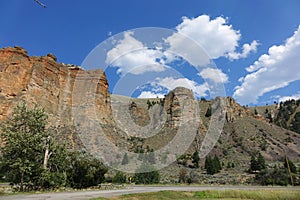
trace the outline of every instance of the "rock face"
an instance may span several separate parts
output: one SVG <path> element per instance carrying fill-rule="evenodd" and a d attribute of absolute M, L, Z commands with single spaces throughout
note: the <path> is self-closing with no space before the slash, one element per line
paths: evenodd
<path fill-rule="evenodd" d="M 86 82 L 91 78 L 95 86 L 95 94 L 94 106 L 101 115 L 101 120 L 105 121 L 111 116 L 110 101 L 110 97 L 108 91 L 108 84 L 104 71 L 99 71 L 96 73 L 90 71 L 86 71 L 77 66 L 64 64 L 56 62 L 56 57 L 52 54 L 40 57 L 32 56 L 28 56 L 27 51 L 20 47 L 9 48 L 0 49 L 0 121 L 3 121 L 12 112 L 14 107 L 19 103 L 23 101 L 30 105 L 37 104 L 44 107 L 49 116 L 49 124 L 54 127 L 61 126 L 73 126 L 72 113 L 72 108 L 74 99 L 78 96 L 85 93 L 84 88 L 76 88 L 76 94 L 74 94 L 74 85 L 81 81 Z M 88 75 L 94 74 L 93 77 Z"/>
<path fill-rule="evenodd" d="M 247 109 L 239 105 L 234 99 L 230 97 L 226 97 L 225 102 L 226 100 L 226 121 L 230 123 L 231 122 L 232 124 L 236 118 L 237 117 L 250 116 L 254 116 L 249 109 Z"/>
<path fill-rule="evenodd" d="M 194 116 L 194 112 L 193 114 L 194 108 L 194 96 L 192 91 L 188 89 L 181 87 L 177 87 L 179 88 L 176 88 L 167 95 L 165 101 L 164 107 L 167 112 L 167 119 L 166 123 L 171 126 L 174 127 L 178 127 L 182 121 L 183 120 L 187 121 L 193 118 Z"/>
<path fill-rule="evenodd" d="M 95 131 L 95 135 L 89 135 L 92 131 L 89 126 L 91 123 L 100 124 L 108 139 L 112 141 L 117 146 L 135 150 L 143 147 L 128 143 L 129 136 L 147 136 L 142 141 L 147 145 L 154 149 L 162 147 L 173 139 L 176 133 L 182 134 L 182 141 L 190 136 L 186 135 L 194 130 L 196 137 L 191 149 L 190 154 L 196 149 L 200 149 L 213 116 L 204 118 L 208 106 L 213 105 L 213 101 L 194 101 L 193 91 L 180 87 L 173 90 L 163 99 L 152 99 L 156 104 L 149 107 L 146 99 L 132 99 L 128 97 L 108 94 L 108 83 L 104 72 L 100 70 L 86 71 L 77 66 L 58 63 L 55 56 L 51 54 L 39 57 L 35 56 L 28 56 L 27 51 L 20 47 L 0 49 L 0 123 L 10 115 L 16 105 L 23 101 L 30 105 L 37 104 L 45 109 L 49 117 L 49 126 L 53 127 L 63 141 L 67 139 L 73 148 L 82 141 L 82 136 L 76 127 L 82 124 L 82 133 L 89 133 L 85 136 L 87 141 L 95 141 L 104 139 L 96 136 L 99 131 Z M 258 120 L 250 110 L 241 106 L 229 97 L 224 97 L 226 102 L 226 109 L 221 110 L 221 114 L 226 112 L 226 119 L 220 141 L 212 151 L 219 155 L 228 156 L 228 160 L 238 155 L 245 167 L 249 162 L 250 154 L 258 150 L 264 151 L 264 156 L 270 160 L 280 158 L 285 151 L 293 158 L 299 158 L 300 154 L 299 146 L 300 142 L 300 137 L 294 133 L 261 120 Z M 223 115 L 218 118 L 216 123 L 224 119 Z M 211 127 L 217 127 L 213 123 Z"/>

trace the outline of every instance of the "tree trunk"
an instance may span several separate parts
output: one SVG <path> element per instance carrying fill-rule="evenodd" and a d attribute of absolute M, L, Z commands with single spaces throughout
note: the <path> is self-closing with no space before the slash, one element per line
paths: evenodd
<path fill-rule="evenodd" d="M 45 149 L 44 160 L 43 165 L 43 167 L 46 171 L 47 167 L 48 161 L 52 153 L 49 148 L 50 148 L 50 136 L 48 136 L 46 140 Z"/>
<path fill-rule="evenodd" d="M 288 172 L 290 177 L 291 185 L 294 186 L 293 178 L 291 172 L 288 158 L 286 157 L 288 156 L 285 156 L 285 160 L 287 165 Z"/>

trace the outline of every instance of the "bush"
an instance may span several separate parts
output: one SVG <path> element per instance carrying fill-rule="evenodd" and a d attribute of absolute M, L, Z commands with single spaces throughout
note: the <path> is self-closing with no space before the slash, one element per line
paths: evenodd
<path fill-rule="evenodd" d="M 186 183 L 188 177 L 187 176 L 187 171 L 185 169 L 181 169 L 179 173 L 179 183 Z"/>
<path fill-rule="evenodd" d="M 153 168 L 152 166 L 148 165 L 145 163 L 144 163 L 140 166 L 141 167 L 137 169 L 135 174 L 133 178 L 133 181 L 138 184 L 146 184 L 159 183 L 160 179 L 160 175 L 158 171 Z"/>
<path fill-rule="evenodd" d="M 112 181 L 113 183 L 117 183 L 121 184 L 126 183 L 126 181 L 127 179 L 125 174 L 119 171 L 118 171 L 114 177 L 113 177 Z"/>
<path fill-rule="evenodd" d="M 264 158 L 261 154 L 260 152 L 256 158 L 253 154 L 251 157 L 250 163 L 250 167 L 248 171 L 251 173 L 255 172 L 256 171 L 260 171 L 266 169 L 265 159 Z"/>
<path fill-rule="evenodd" d="M 71 187 L 76 188 L 86 188 L 91 186 L 95 186 L 101 183 L 105 180 L 104 174 L 107 172 L 107 168 L 97 159 L 86 153 L 82 152 L 74 152 L 71 154 L 71 158 L 72 162 L 67 172 L 68 183 Z"/>
<path fill-rule="evenodd" d="M 206 157 L 205 162 L 205 168 L 207 171 L 207 173 L 212 175 L 220 171 L 222 168 L 219 158 L 215 155 L 214 158 L 212 158 L 209 156 Z"/>
<path fill-rule="evenodd" d="M 280 169 L 276 167 L 274 170 L 268 170 L 266 169 L 259 172 L 255 177 L 255 181 L 260 184 L 263 185 L 280 185 L 284 186 L 288 185 L 289 181 L 289 177 L 285 169 Z"/>

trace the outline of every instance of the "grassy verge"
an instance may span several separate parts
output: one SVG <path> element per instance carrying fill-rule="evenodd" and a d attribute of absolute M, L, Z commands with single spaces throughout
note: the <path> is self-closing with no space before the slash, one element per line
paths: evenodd
<path fill-rule="evenodd" d="M 149 193 L 131 194 L 113 197 L 107 199 L 116 200 L 161 200 L 159 199 L 168 200 L 174 200 L 178 199 L 183 200 L 211 199 L 211 200 L 215 199 L 228 200 L 283 200 L 299 200 L 300 194 L 300 190 L 253 190 L 249 191 L 243 190 L 228 190 L 224 191 L 202 191 L 192 192 L 170 191 L 164 191 Z M 106 198 L 100 198 L 92 199 L 95 200 L 104 200 L 108 198 Z"/>

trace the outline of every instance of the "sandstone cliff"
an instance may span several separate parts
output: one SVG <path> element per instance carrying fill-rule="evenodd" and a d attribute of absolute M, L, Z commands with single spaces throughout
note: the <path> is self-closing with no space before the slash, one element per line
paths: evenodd
<path fill-rule="evenodd" d="M 72 132 L 73 120 L 72 116 L 78 113 L 72 113 L 72 107 L 74 98 L 86 92 L 79 89 L 83 90 L 86 88 L 77 88 L 74 95 L 74 84 L 81 81 L 85 82 L 89 79 L 93 79 L 97 86 L 95 89 L 96 94 L 94 103 L 96 108 L 101 114 L 101 120 L 103 121 L 111 116 L 110 103 L 110 97 L 108 91 L 108 84 L 104 71 L 93 72 L 85 71 L 78 66 L 64 64 L 56 62 L 56 58 L 52 53 L 45 56 L 29 56 L 26 50 L 17 46 L 13 48 L 9 47 L 0 49 L 0 122 L 7 118 L 17 104 L 23 101 L 30 105 L 37 104 L 45 109 L 49 117 L 49 126 L 57 128 L 63 126 L 66 132 Z M 98 76 L 89 76 L 95 74 Z"/>

